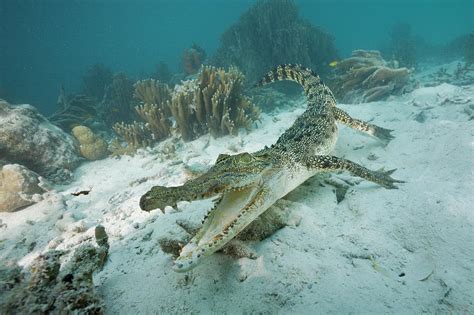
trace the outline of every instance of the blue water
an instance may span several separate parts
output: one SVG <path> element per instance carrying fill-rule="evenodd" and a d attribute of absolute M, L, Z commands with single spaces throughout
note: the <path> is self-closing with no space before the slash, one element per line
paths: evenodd
<path fill-rule="evenodd" d="M 153 71 L 156 64 L 161 61 L 166 62 L 173 71 L 179 71 L 180 60 L 183 50 L 195 42 L 202 46 L 210 56 L 219 45 L 219 36 L 246 10 L 255 2 L 247 0 L 233 1 L 182 1 L 122 1 L 102 0 L 66 1 L 0 0 L 0 87 L 7 91 L 11 102 L 32 104 L 46 114 L 54 112 L 59 88 L 63 83 L 69 93 L 79 92 L 82 76 L 89 66 L 95 63 L 104 63 L 115 71 L 123 71 L 133 77 L 144 77 Z M 300 15 L 333 35 L 340 56 L 346 57 L 354 49 L 383 49 L 387 42 L 389 29 L 397 23 L 408 23 L 415 35 L 432 44 L 444 44 L 458 36 L 474 31 L 474 1 L 470 0 L 331 0 L 306 1 L 297 0 Z"/>

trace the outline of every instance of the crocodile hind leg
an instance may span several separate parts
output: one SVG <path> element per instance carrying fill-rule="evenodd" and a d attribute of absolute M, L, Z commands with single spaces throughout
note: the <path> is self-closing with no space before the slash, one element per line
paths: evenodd
<path fill-rule="evenodd" d="M 348 171 L 351 175 L 356 176 L 380 185 L 388 189 L 395 189 L 399 188 L 394 183 L 403 183 L 404 181 L 394 179 L 390 176 L 396 169 L 385 171 L 381 170 L 375 171 L 366 168 L 352 161 L 345 159 L 327 155 L 321 155 L 319 156 L 312 156 L 305 159 L 305 163 L 308 169 L 320 172 L 321 171 Z"/>
<path fill-rule="evenodd" d="M 349 114 L 342 110 L 336 107 L 332 107 L 334 117 L 337 121 L 350 127 L 354 129 L 376 137 L 381 140 L 384 144 L 388 144 L 394 137 L 391 133 L 393 130 L 383 128 L 358 119 L 352 118 Z"/>

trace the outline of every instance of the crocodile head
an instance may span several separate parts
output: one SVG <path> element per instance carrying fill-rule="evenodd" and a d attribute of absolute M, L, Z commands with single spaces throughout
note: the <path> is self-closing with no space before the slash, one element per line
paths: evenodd
<path fill-rule="evenodd" d="M 204 177 L 219 181 L 219 197 L 214 206 L 204 218 L 202 226 L 196 234 L 181 250 L 180 255 L 175 261 L 173 269 L 178 272 L 184 272 L 190 270 L 200 263 L 202 259 L 219 250 L 237 235 L 282 196 L 280 190 L 285 191 L 285 172 L 278 167 L 274 156 L 243 153 L 233 156 L 221 155 L 216 164 Z"/>
<path fill-rule="evenodd" d="M 178 201 L 191 201 L 210 198 L 216 196 L 221 195 L 225 192 L 243 190 L 255 185 L 260 179 L 263 171 L 271 166 L 268 156 L 264 154 L 259 156 L 245 152 L 236 155 L 220 154 L 217 159 L 215 165 L 210 168 L 206 173 L 195 179 L 188 181 L 183 186 L 173 187 L 155 186 L 141 197 L 140 202 L 140 206 L 142 210 L 149 211 L 158 208 L 162 210 L 167 206 L 175 207 Z"/>
<path fill-rule="evenodd" d="M 273 195 L 267 184 L 278 174 L 275 157 L 264 153 L 241 153 L 236 155 L 220 154 L 214 166 L 205 174 L 178 187 L 164 187 L 158 186 L 153 188 L 141 198 L 140 205 L 144 210 L 150 210 L 156 208 L 162 208 L 167 205 L 175 206 L 177 201 L 185 200 L 190 201 L 218 196 L 214 206 L 204 218 L 202 226 L 189 243 L 182 248 L 180 255 L 176 260 L 173 269 L 179 272 L 183 272 L 193 268 L 205 257 L 220 249 L 269 207 L 277 198 L 272 198 Z"/>

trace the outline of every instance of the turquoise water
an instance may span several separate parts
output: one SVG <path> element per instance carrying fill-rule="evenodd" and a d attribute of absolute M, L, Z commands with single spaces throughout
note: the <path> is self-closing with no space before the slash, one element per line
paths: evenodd
<path fill-rule="evenodd" d="M 33 104 L 46 114 L 54 112 L 59 89 L 62 83 L 68 92 L 73 93 L 80 90 L 82 76 L 89 66 L 96 63 L 102 63 L 110 67 L 114 72 L 123 71 L 133 77 L 141 78 L 153 71 L 155 64 L 161 61 L 166 62 L 174 72 L 179 70 L 182 51 L 193 43 L 197 43 L 206 50 L 208 56 L 212 56 L 219 44 L 219 37 L 229 26 L 237 21 L 240 15 L 255 2 L 246 0 L 233 1 L 123 1 L 88 0 L 82 1 L 19 1 L 1 0 L 0 5 L 0 87 L 7 91 L 12 102 Z M 327 0 L 309 1 L 297 0 L 301 16 L 333 35 L 340 56 L 347 57 L 353 49 L 382 49 L 387 46 L 389 28 L 398 23 L 405 23 L 411 26 L 412 33 L 429 44 L 442 45 L 474 30 L 474 0 L 422 0 L 410 1 L 380 0 Z"/>

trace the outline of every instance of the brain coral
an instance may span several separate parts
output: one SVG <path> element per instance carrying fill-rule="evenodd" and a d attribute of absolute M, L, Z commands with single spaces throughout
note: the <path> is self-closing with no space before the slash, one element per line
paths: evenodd
<path fill-rule="evenodd" d="M 72 129 L 73 136 L 78 140 L 80 144 L 79 148 L 82 156 L 89 160 L 96 160 L 104 158 L 108 155 L 107 142 L 103 139 L 94 134 L 91 129 L 85 126 L 77 126 Z"/>

